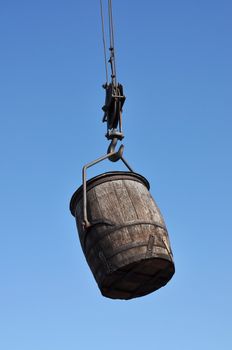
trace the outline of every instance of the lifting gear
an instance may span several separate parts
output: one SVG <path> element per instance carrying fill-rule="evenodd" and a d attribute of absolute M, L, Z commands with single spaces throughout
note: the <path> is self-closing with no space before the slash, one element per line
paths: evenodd
<path fill-rule="evenodd" d="M 105 60 L 106 82 L 103 86 L 105 90 L 105 103 L 102 109 L 104 112 L 103 120 L 102 121 L 107 123 L 107 131 L 105 135 L 108 140 L 112 140 L 108 148 L 108 154 L 115 152 L 115 148 L 119 139 L 121 142 L 124 137 L 122 129 L 122 108 L 124 104 L 126 98 L 123 92 L 123 86 L 119 83 L 117 83 L 116 72 L 114 41 L 113 19 L 112 8 L 112 1 L 108 0 L 109 26 L 110 47 L 109 49 L 110 53 L 110 57 L 108 61 L 110 65 L 111 71 L 111 83 L 108 82 L 108 70 L 106 54 L 106 45 L 104 25 L 104 20 L 103 11 L 102 0 L 100 0 L 101 11 L 102 27 L 103 40 Z M 124 147 L 125 146 L 121 145 L 118 151 L 114 155 L 109 157 L 109 160 L 115 162 L 121 159 Z"/>
<path fill-rule="evenodd" d="M 125 101 L 125 97 L 123 93 L 123 87 L 121 84 L 117 84 L 117 86 L 116 86 L 112 83 L 108 84 L 106 84 L 103 86 L 106 91 L 105 104 L 102 108 L 105 113 L 104 114 L 103 118 L 103 122 L 107 122 L 107 131 L 106 136 L 108 140 L 112 139 L 115 137 L 120 140 L 122 140 L 124 136 L 123 137 L 122 128 L 122 108 Z"/>

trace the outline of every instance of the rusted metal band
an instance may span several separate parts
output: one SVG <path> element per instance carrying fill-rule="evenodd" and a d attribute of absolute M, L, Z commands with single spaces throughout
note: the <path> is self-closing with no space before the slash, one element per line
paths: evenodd
<path fill-rule="evenodd" d="M 119 230 L 123 228 L 126 228 L 131 226 L 143 224 L 144 225 L 150 225 L 158 227 L 166 231 L 167 231 L 166 227 L 164 225 L 160 224 L 159 223 L 154 221 L 139 220 L 136 220 L 129 222 L 119 225 L 115 225 L 109 233 L 111 233 L 111 231 L 115 231 Z"/>
<path fill-rule="evenodd" d="M 165 254 L 153 252 L 152 256 L 149 258 L 153 258 L 162 259 L 168 261 L 173 264 L 173 259 L 171 259 L 171 257 L 165 253 Z M 104 261 L 104 264 L 106 268 L 108 264 L 109 268 L 110 266 L 110 272 L 112 272 L 118 269 L 119 269 L 119 266 L 115 267 L 111 262 L 112 257 L 109 257 L 104 255 L 104 259 L 107 263 L 107 265 L 106 265 Z M 95 274 L 98 274 L 98 272 L 101 267 L 102 262 L 103 262 L 102 258 L 98 257 L 100 258 L 99 260 L 100 264 L 97 265 L 93 267 L 92 265 L 94 275 Z M 140 261 L 143 260 L 145 264 L 145 262 L 147 259 L 144 253 L 137 255 L 136 256 L 136 261 Z M 123 275 L 123 278 L 133 273 L 133 268 Z M 129 264 L 134 262 L 133 259 L 135 257 L 131 256 Z M 155 245 L 155 247 L 159 247 L 164 249 L 166 250 L 163 246 L 157 245 Z M 86 257 L 87 259 L 88 262 L 88 257 Z M 145 247 L 147 246 L 145 245 L 144 245 Z M 119 279 L 121 279 L 120 276 Z"/>
<path fill-rule="evenodd" d="M 158 244 L 154 245 L 154 235 L 153 237 L 153 245 L 150 244 L 152 244 L 149 239 L 149 242 L 133 242 L 123 246 L 117 249 L 115 249 L 113 254 L 107 257 L 107 261 L 109 259 L 111 259 L 118 254 L 122 253 L 131 249 L 139 247 L 146 247 L 148 248 L 146 252 L 144 254 L 144 259 L 152 257 L 153 253 L 153 247 L 161 248 L 165 250 L 166 252 L 166 247 Z M 148 253 L 149 250 L 149 255 Z"/>
<path fill-rule="evenodd" d="M 161 228 L 167 232 L 166 226 L 154 221 L 135 220 L 130 222 L 128 222 L 120 225 L 110 226 L 113 228 L 108 229 L 107 228 L 102 236 L 101 234 L 101 237 L 95 241 L 93 246 L 89 248 L 89 250 L 94 248 L 94 247 L 100 240 L 104 239 L 107 235 L 112 234 L 113 234 L 119 230 L 125 228 L 138 225 L 149 225 Z M 89 234 L 90 233 L 93 226 L 91 226 L 85 233 L 84 239 L 83 242 L 83 248 L 86 255 L 88 255 L 88 253 L 86 250 L 86 241 Z M 102 222 L 103 225 L 108 225 L 109 227 L 109 223 Z"/>

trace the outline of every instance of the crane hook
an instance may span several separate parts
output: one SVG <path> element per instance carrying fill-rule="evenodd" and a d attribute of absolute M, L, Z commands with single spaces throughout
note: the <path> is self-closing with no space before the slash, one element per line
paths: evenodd
<path fill-rule="evenodd" d="M 122 159 L 124 149 L 124 145 L 120 145 L 120 146 L 117 152 L 115 150 L 116 144 L 117 146 L 118 138 L 116 137 L 114 137 L 111 142 L 108 148 L 107 153 L 108 154 L 113 153 L 108 159 L 113 162 L 117 162 L 120 159 Z"/>

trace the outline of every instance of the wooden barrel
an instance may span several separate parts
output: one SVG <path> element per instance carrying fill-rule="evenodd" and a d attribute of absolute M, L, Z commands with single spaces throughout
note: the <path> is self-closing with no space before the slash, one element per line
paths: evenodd
<path fill-rule="evenodd" d="M 81 245 L 87 261 L 101 291 L 104 296 L 115 299 L 129 299 L 142 296 L 152 292 L 165 285 L 173 276 L 175 269 L 167 230 L 162 216 L 149 191 L 149 182 L 142 176 L 132 172 L 108 172 L 95 177 L 87 181 L 87 215 L 91 225 L 87 230 L 83 226 L 83 189 L 82 185 L 73 195 L 70 204 L 71 214 L 75 216 Z"/>

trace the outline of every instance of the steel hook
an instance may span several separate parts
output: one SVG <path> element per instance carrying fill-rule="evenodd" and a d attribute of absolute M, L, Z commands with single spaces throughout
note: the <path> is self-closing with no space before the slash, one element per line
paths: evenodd
<path fill-rule="evenodd" d="M 122 159 L 124 149 L 124 145 L 121 145 L 116 153 L 115 148 L 117 144 L 118 140 L 115 136 L 115 138 L 113 138 L 108 148 L 107 153 L 108 154 L 113 153 L 115 153 L 108 158 L 108 159 L 113 162 L 117 162 L 120 159 Z"/>

